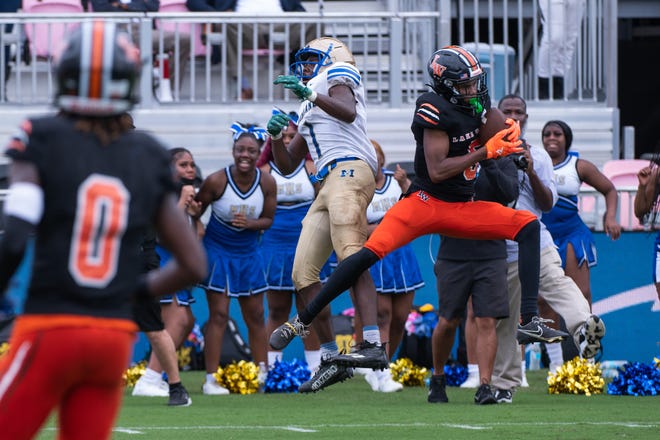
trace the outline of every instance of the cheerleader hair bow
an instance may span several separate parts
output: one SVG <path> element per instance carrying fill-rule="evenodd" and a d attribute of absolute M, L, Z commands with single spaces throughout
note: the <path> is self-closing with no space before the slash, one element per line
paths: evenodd
<path fill-rule="evenodd" d="M 272 110 L 272 115 L 282 114 L 286 114 L 291 119 L 291 123 L 292 123 L 296 126 L 298 126 L 299 118 L 299 116 L 295 111 L 287 112 L 275 106 Z"/>
<path fill-rule="evenodd" d="M 256 125 L 251 124 L 246 126 L 239 122 L 236 122 L 231 125 L 230 129 L 234 135 L 232 137 L 235 142 L 243 134 L 247 133 L 252 135 L 258 140 L 262 142 L 266 140 L 268 136 L 267 131 L 263 128 Z"/>

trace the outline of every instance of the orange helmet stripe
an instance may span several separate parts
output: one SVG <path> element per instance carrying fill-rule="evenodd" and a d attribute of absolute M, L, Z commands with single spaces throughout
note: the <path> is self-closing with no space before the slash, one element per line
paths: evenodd
<path fill-rule="evenodd" d="M 446 48 L 453 50 L 458 53 L 465 58 L 469 65 L 472 74 L 476 74 L 481 73 L 480 64 L 476 57 L 472 53 L 460 46 L 455 45 L 449 46 Z"/>
<path fill-rule="evenodd" d="M 90 79 L 89 98 L 99 98 L 101 97 L 103 66 L 104 39 L 105 27 L 103 21 L 96 21 L 93 25 L 92 33 L 91 52 Z"/>

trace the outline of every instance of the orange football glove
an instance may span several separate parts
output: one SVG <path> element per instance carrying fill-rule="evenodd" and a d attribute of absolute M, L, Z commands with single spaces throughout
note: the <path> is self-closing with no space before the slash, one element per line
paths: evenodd
<path fill-rule="evenodd" d="M 519 146 L 523 143 L 519 138 L 520 132 L 520 125 L 511 118 L 507 118 L 505 122 L 508 126 L 508 128 L 501 130 L 491 137 L 486 143 L 485 147 L 487 151 L 487 159 L 495 159 L 515 153 L 520 153 L 525 150 Z M 511 139 L 506 141 L 505 138 Z"/>

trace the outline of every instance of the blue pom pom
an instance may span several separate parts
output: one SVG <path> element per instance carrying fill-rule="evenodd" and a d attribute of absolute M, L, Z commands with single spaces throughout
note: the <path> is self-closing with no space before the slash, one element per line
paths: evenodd
<path fill-rule="evenodd" d="M 269 393 L 288 393 L 297 392 L 301 384 L 310 379 L 310 373 L 306 362 L 295 359 L 290 362 L 282 361 L 284 362 L 277 361 L 270 369 L 264 385 L 264 392 Z"/>
<path fill-rule="evenodd" d="M 444 371 L 446 379 L 446 384 L 449 386 L 453 386 L 457 387 L 461 385 L 467 379 L 468 375 L 467 368 L 460 364 L 453 364 L 444 366 Z"/>
<path fill-rule="evenodd" d="M 648 396 L 654 396 L 660 394 L 660 370 L 651 364 L 647 364 L 636 362 L 628 363 L 618 369 L 619 375 L 608 384 L 608 394 L 615 395 Z"/>

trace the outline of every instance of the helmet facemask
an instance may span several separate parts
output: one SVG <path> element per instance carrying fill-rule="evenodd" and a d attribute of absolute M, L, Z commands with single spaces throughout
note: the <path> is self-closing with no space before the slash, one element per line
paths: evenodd
<path fill-rule="evenodd" d="M 334 62 L 330 56 L 332 49 L 332 44 L 330 44 L 327 50 L 323 51 L 309 47 L 301 48 L 294 56 L 295 61 L 291 64 L 290 69 L 291 73 L 297 77 L 302 81 L 305 82 L 319 74 L 323 68 L 330 66 Z M 311 73 L 305 68 L 311 65 Z"/>
<path fill-rule="evenodd" d="M 321 73 L 326 68 L 335 63 L 344 62 L 356 66 L 355 60 L 351 52 L 342 41 L 331 37 L 320 37 L 309 42 L 295 54 L 294 61 L 290 67 L 290 72 L 302 81 L 305 82 Z"/>

